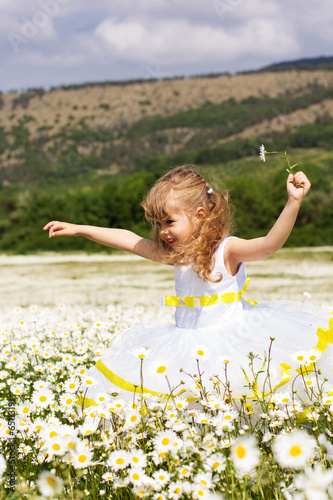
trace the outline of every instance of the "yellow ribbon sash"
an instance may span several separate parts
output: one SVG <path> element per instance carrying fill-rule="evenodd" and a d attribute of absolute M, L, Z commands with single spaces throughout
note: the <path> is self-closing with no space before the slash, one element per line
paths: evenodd
<path fill-rule="evenodd" d="M 227 303 L 240 302 L 243 294 L 246 290 L 250 282 L 250 278 L 247 278 L 245 285 L 242 291 L 236 292 L 231 292 L 222 294 L 218 294 L 203 296 L 191 296 L 180 298 L 182 297 L 167 295 L 162 298 L 162 305 L 169 306 L 183 306 L 192 308 L 196 308 L 206 306 L 214 305 L 223 303 Z M 244 299 L 252 306 L 258 303 L 252 300 L 248 300 Z"/>

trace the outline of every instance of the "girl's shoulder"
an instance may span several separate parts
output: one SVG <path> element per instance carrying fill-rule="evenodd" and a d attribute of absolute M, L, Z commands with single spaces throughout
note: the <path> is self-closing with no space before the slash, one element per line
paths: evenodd
<path fill-rule="evenodd" d="M 238 263 L 232 262 L 229 256 L 228 247 L 227 243 L 233 239 L 237 239 L 237 236 L 228 236 L 222 240 L 217 248 L 216 253 L 216 263 L 219 262 L 223 267 L 226 274 L 232 277 L 236 275 L 242 263 Z"/>

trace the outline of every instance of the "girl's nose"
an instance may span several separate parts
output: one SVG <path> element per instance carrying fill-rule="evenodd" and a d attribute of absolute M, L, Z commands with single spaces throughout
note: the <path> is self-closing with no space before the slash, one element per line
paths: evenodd
<path fill-rule="evenodd" d="M 161 237 L 165 236 L 168 232 L 168 230 L 167 226 L 161 226 L 159 232 L 159 233 Z"/>

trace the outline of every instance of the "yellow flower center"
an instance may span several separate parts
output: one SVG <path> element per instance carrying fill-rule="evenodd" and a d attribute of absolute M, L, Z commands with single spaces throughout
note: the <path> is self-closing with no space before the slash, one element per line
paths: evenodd
<path fill-rule="evenodd" d="M 290 454 L 295 457 L 300 455 L 302 451 L 302 450 L 299 446 L 295 445 L 290 448 Z"/>
<path fill-rule="evenodd" d="M 157 373 L 161 374 L 162 373 L 166 371 L 166 367 L 165 366 L 161 366 L 157 368 Z"/>
<path fill-rule="evenodd" d="M 87 460 L 87 456 L 85 455 L 80 455 L 78 459 L 79 462 L 82 463 L 83 463 Z"/>
<path fill-rule="evenodd" d="M 134 475 L 133 473 L 133 478 L 134 480 L 138 480 L 139 478 L 139 476 L 136 472 Z"/>
<path fill-rule="evenodd" d="M 46 396 L 42 396 L 38 399 L 42 402 L 43 402 L 47 401 L 47 397 Z"/>
<path fill-rule="evenodd" d="M 124 464 L 125 460 L 123 458 L 119 458 L 116 460 L 116 464 L 120 465 Z"/>
<path fill-rule="evenodd" d="M 48 477 L 47 477 L 46 481 L 48 485 L 52 487 L 54 489 L 57 483 L 55 478 L 54 478 L 50 476 Z"/>
<path fill-rule="evenodd" d="M 204 351 L 200 350 L 198 350 L 197 353 L 199 356 L 203 356 L 204 355 Z"/>
<path fill-rule="evenodd" d="M 215 462 L 212 467 L 213 469 L 217 469 L 220 465 L 220 463 L 219 462 Z"/>
<path fill-rule="evenodd" d="M 137 419 L 138 418 L 134 415 L 133 415 L 130 420 L 132 421 L 130 422 L 135 422 Z"/>
<path fill-rule="evenodd" d="M 166 437 L 162 439 L 162 444 L 164 445 L 168 445 L 170 441 L 168 437 L 167 439 Z"/>
<path fill-rule="evenodd" d="M 52 448 L 57 451 L 60 449 L 60 445 L 56 443 L 52 445 Z"/>
<path fill-rule="evenodd" d="M 69 386 L 70 389 L 74 389 L 75 387 L 75 383 L 71 383 Z"/>
<path fill-rule="evenodd" d="M 237 453 L 238 458 L 243 459 L 245 457 L 246 453 L 246 452 L 245 448 L 241 445 L 240 444 L 237 448 L 236 455 Z"/>

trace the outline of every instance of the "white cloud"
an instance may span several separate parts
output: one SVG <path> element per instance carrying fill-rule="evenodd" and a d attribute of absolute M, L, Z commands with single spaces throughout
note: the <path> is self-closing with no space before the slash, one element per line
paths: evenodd
<path fill-rule="evenodd" d="M 228 30 L 222 25 L 214 27 L 202 24 L 191 24 L 185 20 L 155 20 L 151 19 L 139 20 L 132 18 L 118 22 L 113 17 L 103 21 L 97 28 L 95 33 L 111 56 L 122 60 L 169 64 L 176 63 L 193 63 L 201 60 L 218 62 L 231 60 L 244 54 L 284 57 L 290 54 L 296 54 L 300 48 L 297 41 L 288 30 L 275 25 L 274 21 L 264 21 L 260 19 L 248 20 L 238 27 Z"/>
<path fill-rule="evenodd" d="M 15 0 L 1 0 L 0 41 L 8 50 L 0 55 L 1 72 L 0 77 L 0 90 L 6 89 L 5 78 L 13 88 L 15 79 L 19 80 L 18 86 L 35 84 L 39 74 L 43 75 L 42 85 L 54 85 L 54 74 L 65 83 L 104 79 L 138 78 L 147 75 L 147 67 L 158 68 L 158 73 L 163 76 L 196 74 L 212 71 L 238 71 L 257 68 L 275 62 L 319 55 L 332 55 L 331 50 L 333 14 L 333 3 L 321 0 L 314 3 L 301 0 L 209 0 L 96 0 Z M 15 43 L 7 37 L 11 33 L 23 37 L 23 41 Z M 43 74 L 43 68 L 49 70 Z"/>

